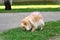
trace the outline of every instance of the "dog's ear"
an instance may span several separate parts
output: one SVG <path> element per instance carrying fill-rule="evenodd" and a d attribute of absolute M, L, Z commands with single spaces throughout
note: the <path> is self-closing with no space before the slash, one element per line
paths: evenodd
<path fill-rule="evenodd" d="M 27 24 L 28 23 L 24 23 L 25 27 Z"/>

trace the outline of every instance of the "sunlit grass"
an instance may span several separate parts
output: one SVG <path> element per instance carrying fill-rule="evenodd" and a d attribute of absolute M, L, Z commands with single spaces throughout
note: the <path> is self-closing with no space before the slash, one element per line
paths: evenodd
<path fill-rule="evenodd" d="M 60 8 L 60 5 L 16 5 L 11 7 L 13 8 L 11 9 L 15 9 L 24 8 Z M 0 9 L 4 9 L 5 7 L 4 6 L 0 6 Z"/>
<path fill-rule="evenodd" d="M 8 13 L 17 12 L 26 12 L 39 11 L 60 11 L 60 5 L 12 5 L 11 9 L 12 7 L 12 10 L 5 10 L 5 6 L 1 5 L 3 6 L 0 6 L 0 13 L 2 13 L 7 12 L 5 13 L 10 12 Z"/>

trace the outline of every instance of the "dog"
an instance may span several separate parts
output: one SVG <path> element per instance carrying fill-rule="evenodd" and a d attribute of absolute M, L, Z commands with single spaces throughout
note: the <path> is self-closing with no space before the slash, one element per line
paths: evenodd
<path fill-rule="evenodd" d="M 40 29 L 41 27 L 41 31 L 43 29 L 44 25 L 44 23 L 42 15 L 41 16 L 40 12 L 32 12 L 30 15 L 23 19 L 22 18 L 21 25 L 23 30 L 27 30 L 27 31 L 31 30 L 32 32 L 39 28 Z"/>

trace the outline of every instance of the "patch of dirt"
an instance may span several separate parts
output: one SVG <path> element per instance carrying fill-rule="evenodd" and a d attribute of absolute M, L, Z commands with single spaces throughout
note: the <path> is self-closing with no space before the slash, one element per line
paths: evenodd
<path fill-rule="evenodd" d="M 55 36 L 48 39 L 49 40 L 60 40 L 60 36 Z"/>

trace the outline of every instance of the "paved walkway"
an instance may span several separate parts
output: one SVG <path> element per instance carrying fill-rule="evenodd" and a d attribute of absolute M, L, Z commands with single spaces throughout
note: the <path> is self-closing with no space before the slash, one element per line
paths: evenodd
<path fill-rule="evenodd" d="M 20 26 L 21 20 L 25 17 L 31 13 L 29 12 L 24 12 L 26 13 L 23 12 L 21 13 L 0 13 L 0 32 L 13 28 L 16 28 Z M 53 21 L 60 20 L 60 12 L 41 12 L 42 16 L 43 14 L 44 21 L 47 21 L 45 22 L 49 21 Z"/>

